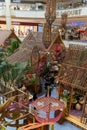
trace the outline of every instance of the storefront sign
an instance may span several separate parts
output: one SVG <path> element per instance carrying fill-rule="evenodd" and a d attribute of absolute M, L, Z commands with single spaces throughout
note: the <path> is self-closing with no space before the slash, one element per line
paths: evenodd
<path fill-rule="evenodd" d="M 12 21 L 12 25 L 20 25 L 20 22 L 16 22 Z"/>
<path fill-rule="evenodd" d="M 20 22 L 12 21 L 12 25 L 23 25 L 28 26 L 26 25 L 33 26 L 38 26 L 38 23 L 34 23 L 26 22 Z"/>
<path fill-rule="evenodd" d="M 56 15 L 58 16 L 56 17 L 61 17 L 62 12 L 63 13 L 67 13 L 69 18 L 71 15 L 71 17 L 74 16 L 80 16 L 82 11 L 82 9 L 73 9 L 69 10 L 71 9 L 67 10 L 58 11 Z"/>

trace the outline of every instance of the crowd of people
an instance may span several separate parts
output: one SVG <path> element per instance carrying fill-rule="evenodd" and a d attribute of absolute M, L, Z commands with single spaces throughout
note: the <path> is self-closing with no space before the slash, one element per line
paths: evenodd
<path fill-rule="evenodd" d="M 61 32 L 62 39 L 67 40 L 77 40 L 81 41 L 85 40 L 83 41 L 87 40 L 87 27 L 80 28 L 76 28 L 72 27 L 71 29 L 67 29 L 67 30 L 62 29 Z"/>

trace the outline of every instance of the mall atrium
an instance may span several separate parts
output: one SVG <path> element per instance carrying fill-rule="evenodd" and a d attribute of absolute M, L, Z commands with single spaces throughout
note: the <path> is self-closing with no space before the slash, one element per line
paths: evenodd
<path fill-rule="evenodd" d="M 87 0 L 0 0 L 0 130 L 73 130 L 87 130 Z"/>

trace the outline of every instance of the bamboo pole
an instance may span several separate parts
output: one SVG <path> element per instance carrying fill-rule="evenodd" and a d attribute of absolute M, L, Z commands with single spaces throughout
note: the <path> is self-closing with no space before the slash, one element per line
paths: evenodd
<path fill-rule="evenodd" d="M 51 129 L 52 130 L 54 130 L 54 124 L 52 124 Z"/>

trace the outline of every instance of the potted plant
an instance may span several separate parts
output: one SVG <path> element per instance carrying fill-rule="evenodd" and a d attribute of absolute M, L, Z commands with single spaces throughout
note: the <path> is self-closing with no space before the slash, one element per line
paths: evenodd
<path fill-rule="evenodd" d="M 64 90 L 62 96 L 60 97 L 64 100 L 62 101 L 69 102 L 70 98 L 70 93 L 66 90 Z"/>

